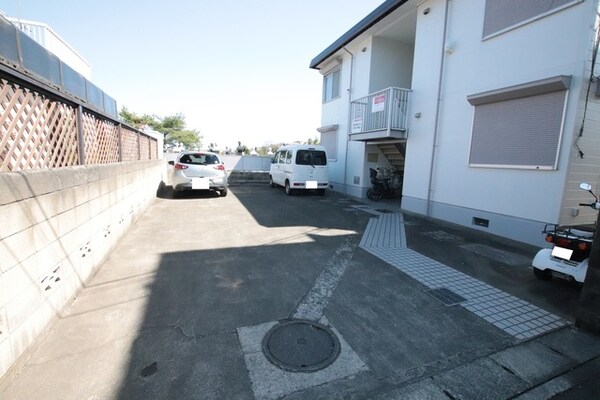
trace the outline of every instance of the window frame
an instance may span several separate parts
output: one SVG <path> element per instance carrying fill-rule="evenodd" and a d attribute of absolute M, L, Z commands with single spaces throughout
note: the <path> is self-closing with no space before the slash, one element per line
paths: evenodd
<path fill-rule="evenodd" d="M 566 3 L 555 8 L 550 9 L 539 14 L 533 16 L 514 23 L 496 31 L 492 32 L 486 34 L 486 23 L 488 12 L 488 4 L 490 0 L 486 0 L 484 8 L 483 16 L 482 39 L 484 41 L 503 34 L 548 16 L 583 2 L 585 0 L 572 0 Z"/>
<path fill-rule="evenodd" d="M 323 126 L 317 129 L 321 136 L 320 139 L 320 145 L 325 147 L 327 155 L 327 160 L 333 162 L 337 161 L 338 157 L 338 142 L 339 126 L 340 125 L 336 124 L 331 125 Z"/>
<path fill-rule="evenodd" d="M 341 98 L 341 66 L 333 69 L 323 76 L 323 80 L 322 103 L 324 104 L 335 100 Z M 328 96 L 328 79 L 331 79 L 331 94 L 332 95 Z M 337 93 L 338 94 L 334 93 L 336 86 L 336 82 L 335 77 L 337 73 Z"/>
<path fill-rule="evenodd" d="M 283 151 L 278 151 L 276 154 L 276 163 L 279 164 L 284 164 L 285 162 L 285 156 L 286 152 L 285 150 Z"/>
<path fill-rule="evenodd" d="M 473 107 L 473 116 L 472 121 L 468 163 L 469 167 L 478 168 L 526 169 L 531 170 L 557 170 L 559 157 L 564 133 L 565 121 L 569 97 L 569 90 L 572 77 L 562 75 L 554 77 L 486 92 L 467 96 L 467 100 Z M 562 100 L 562 109 L 556 142 L 556 152 L 554 156 L 554 160 L 552 164 L 544 165 L 508 163 L 489 163 L 473 162 L 474 141 L 479 133 L 475 131 L 476 114 L 478 106 L 484 106 L 522 99 L 532 99 L 536 97 L 552 94 L 558 92 L 564 92 L 564 96 Z"/>

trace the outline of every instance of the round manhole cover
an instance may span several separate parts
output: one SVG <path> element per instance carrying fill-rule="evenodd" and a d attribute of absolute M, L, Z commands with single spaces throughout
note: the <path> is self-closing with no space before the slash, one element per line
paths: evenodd
<path fill-rule="evenodd" d="M 336 360 L 340 352 L 340 343 L 335 334 L 325 326 L 311 321 L 301 320 L 290 320 L 279 323 L 269 330 L 263 340 L 263 352 L 270 362 L 282 369 L 297 372 L 312 372 L 325 368 Z"/>

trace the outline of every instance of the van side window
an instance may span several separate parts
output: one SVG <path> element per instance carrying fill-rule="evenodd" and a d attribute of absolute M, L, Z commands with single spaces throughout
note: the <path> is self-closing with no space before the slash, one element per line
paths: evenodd
<path fill-rule="evenodd" d="M 283 164 L 285 159 L 285 156 L 286 152 L 284 151 L 282 151 L 278 153 L 278 163 Z"/>
<path fill-rule="evenodd" d="M 292 162 L 292 156 L 293 151 L 289 150 L 287 153 L 286 160 L 286 164 L 291 164 Z"/>

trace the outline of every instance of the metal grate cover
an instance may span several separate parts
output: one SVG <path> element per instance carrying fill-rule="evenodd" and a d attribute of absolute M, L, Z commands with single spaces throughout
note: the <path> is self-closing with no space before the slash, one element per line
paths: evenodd
<path fill-rule="evenodd" d="M 424 292 L 430 295 L 440 301 L 447 306 L 453 306 L 467 301 L 467 299 L 444 287 L 439 288 L 424 290 Z"/>
<path fill-rule="evenodd" d="M 340 343 L 336 336 L 328 327 L 312 321 L 304 320 L 287 320 L 279 323 L 269 330 L 263 340 L 263 352 L 269 361 L 279 368 L 294 372 L 314 372 L 325 368 L 334 362 L 340 353 Z"/>

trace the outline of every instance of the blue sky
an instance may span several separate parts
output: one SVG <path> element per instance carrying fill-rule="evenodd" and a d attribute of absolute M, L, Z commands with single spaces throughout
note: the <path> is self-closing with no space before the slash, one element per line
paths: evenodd
<path fill-rule="evenodd" d="M 382 0 L 237 0 L 196 0 L 147 1 L 115 0 L 93 1 L 77 0 L 0 0 L 0 9 L 9 16 L 46 23 L 91 64 L 93 82 L 118 101 L 119 110 L 123 105 L 132 111 L 163 116 L 184 113 L 188 128 L 199 130 L 204 137 L 204 143 L 216 142 L 220 148 L 236 146 L 238 140 L 251 147 L 270 143 L 287 142 L 317 137 L 320 121 L 322 76 L 316 71 L 308 68 L 309 61 L 384 1 Z"/>

